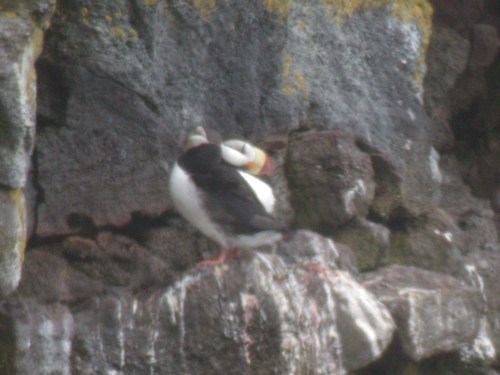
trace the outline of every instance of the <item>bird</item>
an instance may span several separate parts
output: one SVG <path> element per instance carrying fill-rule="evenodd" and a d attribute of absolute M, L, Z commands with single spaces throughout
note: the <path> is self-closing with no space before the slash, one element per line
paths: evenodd
<path fill-rule="evenodd" d="M 270 168 L 266 153 L 247 142 L 239 140 L 222 141 L 209 128 L 197 127 L 186 136 L 184 152 L 173 166 L 169 182 L 170 192 L 174 208 L 190 223 L 203 234 L 221 247 L 218 257 L 199 262 L 198 266 L 221 263 L 228 259 L 231 253 L 236 254 L 239 248 L 253 248 L 279 241 L 282 237 L 283 226 L 276 221 L 272 215 L 274 208 L 275 200 L 272 188 L 267 184 L 250 173 L 260 174 Z"/>

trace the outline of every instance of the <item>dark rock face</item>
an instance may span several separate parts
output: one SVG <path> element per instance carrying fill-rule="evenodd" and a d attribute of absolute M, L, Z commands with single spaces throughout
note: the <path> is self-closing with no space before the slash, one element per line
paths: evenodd
<path fill-rule="evenodd" d="M 167 183 L 169 170 L 165 158 L 173 155 L 167 151 L 173 149 L 168 129 L 135 92 L 107 78 L 101 78 L 89 73 L 86 68 L 44 66 L 39 69 L 44 73 L 40 89 L 40 96 L 48 95 L 51 100 L 63 100 L 63 103 L 51 103 L 55 108 L 41 106 L 40 114 L 50 125 L 40 131 L 37 147 L 37 182 L 44 193 L 44 200 L 38 207 L 37 233 L 42 236 L 66 233 L 79 228 L 78 220 L 88 220 L 98 227 L 107 224 L 122 226 L 129 222 L 133 212 L 158 215 L 167 208 L 168 196 Z M 64 115 L 64 123 L 59 123 L 56 119 Z M 51 95 L 51 91 L 64 97 L 58 98 Z M 57 171 L 52 168 L 58 164 Z"/>
<path fill-rule="evenodd" d="M 345 223 L 356 216 L 363 217 L 368 213 L 368 208 L 373 201 L 374 191 L 373 172 L 369 157 L 357 149 L 353 137 L 336 131 L 322 131 L 324 132 L 295 133 L 290 141 L 286 167 L 291 193 L 291 201 L 296 210 L 295 215 L 296 225 L 302 227 L 321 229 Z"/>

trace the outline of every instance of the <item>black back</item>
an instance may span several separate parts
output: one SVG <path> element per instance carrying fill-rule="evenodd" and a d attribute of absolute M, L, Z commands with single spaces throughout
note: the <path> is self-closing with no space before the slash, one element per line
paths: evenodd
<path fill-rule="evenodd" d="M 211 218 L 228 231 L 237 234 L 248 234 L 268 230 L 280 230 L 281 226 L 268 214 L 251 189 L 235 167 L 229 165 L 222 160 L 220 146 L 212 144 L 203 144 L 189 150 L 179 158 L 178 163 L 191 177 L 196 185 L 202 192 L 203 201 Z"/>

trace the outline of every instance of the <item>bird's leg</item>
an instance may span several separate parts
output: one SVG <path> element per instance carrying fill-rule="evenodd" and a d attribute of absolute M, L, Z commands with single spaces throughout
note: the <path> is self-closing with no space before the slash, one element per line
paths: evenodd
<path fill-rule="evenodd" d="M 208 265 L 218 265 L 228 260 L 236 257 L 239 256 L 239 249 L 237 248 L 225 249 L 227 248 L 222 248 L 218 256 L 214 258 L 207 259 L 199 262 L 196 265 L 196 267 L 200 267 Z"/>
<path fill-rule="evenodd" d="M 235 247 L 228 250 L 230 251 L 227 252 L 225 260 L 229 260 L 238 257 L 240 254 L 239 248 Z"/>

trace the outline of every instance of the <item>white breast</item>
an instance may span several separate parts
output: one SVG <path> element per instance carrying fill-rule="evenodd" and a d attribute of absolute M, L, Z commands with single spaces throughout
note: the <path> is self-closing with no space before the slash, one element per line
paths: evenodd
<path fill-rule="evenodd" d="M 252 189 L 261 203 L 265 209 L 267 213 L 272 214 L 274 210 L 275 198 L 272 190 L 270 186 L 259 179 L 249 174 L 242 171 L 238 171 Z"/>
<path fill-rule="evenodd" d="M 174 206 L 181 215 L 206 236 L 217 242 L 223 247 L 227 247 L 226 239 L 222 230 L 208 216 L 203 206 L 200 194 L 190 176 L 176 163 L 172 171 L 170 178 L 170 192 Z"/>

